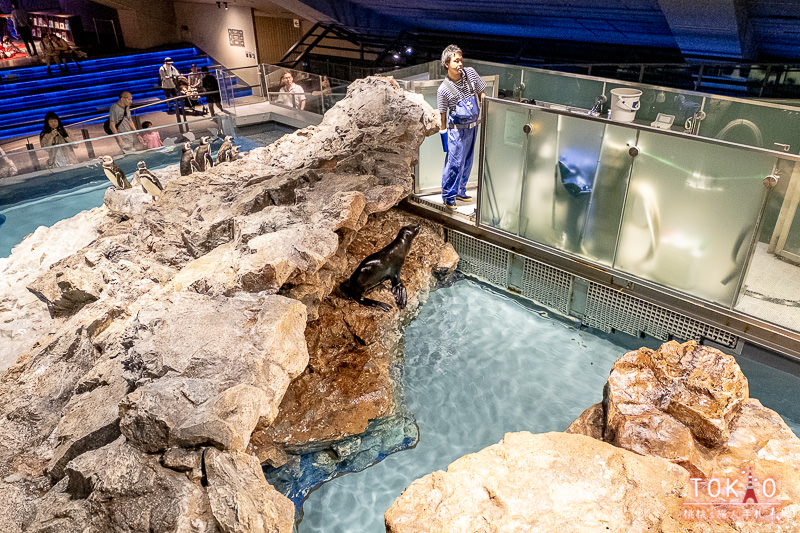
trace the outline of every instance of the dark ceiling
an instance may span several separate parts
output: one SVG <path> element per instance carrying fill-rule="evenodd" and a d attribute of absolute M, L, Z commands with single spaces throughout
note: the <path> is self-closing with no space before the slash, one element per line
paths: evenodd
<path fill-rule="evenodd" d="M 297 12 L 299 7 L 316 15 L 317 20 L 331 21 L 359 33 L 395 36 L 402 32 L 438 35 L 444 40 L 461 34 L 497 36 L 499 41 L 527 43 L 540 53 L 546 46 L 552 59 L 560 54 L 567 58 L 582 54 L 589 60 L 597 60 L 605 54 L 612 61 L 628 59 L 644 60 L 644 56 L 690 60 L 697 59 L 765 60 L 780 59 L 795 62 L 800 54 L 800 0 L 503 0 L 276 0 L 275 4 L 281 4 Z"/>

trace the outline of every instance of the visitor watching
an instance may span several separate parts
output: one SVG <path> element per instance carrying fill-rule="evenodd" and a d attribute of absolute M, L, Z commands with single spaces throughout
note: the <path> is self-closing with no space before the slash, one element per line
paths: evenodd
<path fill-rule="evenodd" d="M 130 109 L 132 102 L 132 93 L 125 91 L 120 94 L 118 101 L 113 104 L 109 111 L 109 127 L 113 134 L 128 132 L 133 131 Z M 116 136 L 116 140 L 123 152 L 128 152 L 133 150 L 133 138 L 129 135 Z"/>
<path fill-rule="evenodd" d="M 69 70 L 67 64 L 68 60 L 72 60 L 80 72 L 83 69 L 78 61 L 78 52 L 73 48 L 71 44 L 57 34 L 54 33 L 50 35 L 52 43 L 59 55 L 59 59 L 63 63 L 65 70 Z"/>
<path fill-rule="evenodd" d="M 441 55 L 441 63 L 447 70 L 447 76 L 437 89 L 437 104 L 440 115 L 440 131 L 444 150 L 446 154 L 442 177 L 442 196 L 445 206 L 451 209 L 456 209 L 456 200 L 470 201 L 472 197 L 467 194 L 466 186 L 472 168 L 475 142 L 481 101 L 484 95 L 486 84 L 472 67 L 463 68 L 463 57 L 461 49 L 455 45 L 448 45 Z"/>
<path fill-rule="evenodd" d="M 41 41 L 42 51 L 42 57 L 47 65 L 47 70 L 48 74 L 51 74 L 51 64 L 55 61 L 57 64 L 60 71 L 63 72 L 66 70 L 66 61 L 61 55 L 52 34 L 48 33 L 44 34 Z"/>
<path fill-rule="evenodd" d="M 211 116 L 215 116 L 214 108 L 215 104 L 219 109 L 221 113 L 225 113 L 225 112 L 221 105 L 221 98 L 218 81 L 214 75 L 210 74 L 207 66 L 203 66 L 201 69 L 203 76 L 201 82 Z"/>
<path fill-rule="evenodd" d="M 38 55 L 33 38 L 28 13 L 23 9 L 19 7 L 18 2 L 15 0 L 11 2 L 12 9 L 11 16 L 15 28 L 20 37 L 23 41 L 30 56 L 34 56 Z"/>
<path fill-rule="evenodd" d="M 151 131 L 146 131 L 138 135 L 139 141 L 146 149 L 155 149 L 163 146 L 163 143 L 160 134 L 156 129 Z M 142 130 L 148 130 L 153 124 L 149 121 L 144 121 L 142 124 Z"/>
<path fill-rule="evenodd" d="M 164 63 L 159 69 L 159 83 L 167 100 L 168 109 L 167 113 L 175 113 L 175 101 L 170 99 L 178 96 L 176 86 L 177 88 L 177 79 L 180 75 L 179 71 L 173 66 L 173 60 L 169 57 L 165 57 Z"/>
<path fill-rule="evenodd" d="M 306 97 L 304 93 L 304 89 L 299 85 L 295 84 L 293 80 L 293 76 L 290 71 L 285 71 L 281 79 L 282 86 L 279 90 L 279 95 L 276 100 L 277 104 L 287 105 L 304 110 L 306 103 Z"/>
<path fill-rule="evenodd" d="M 53 168 L 62 167 L 78 163 L 74 152 L 73 147 L 66 144 L 72 141 L 62 124 L 61 120 L 55 112 L 50 111 L 45 114 L 43 129 L 39 135 L 41 148 L 48 148 L 48 157 L 47 168 Z"/>

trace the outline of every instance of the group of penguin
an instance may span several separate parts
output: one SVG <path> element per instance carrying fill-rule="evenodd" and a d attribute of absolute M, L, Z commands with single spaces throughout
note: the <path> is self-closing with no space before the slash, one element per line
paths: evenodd
<path fill-rule="evenodd" d="M 205 136 L 201 138 L 199 146 L 193 151 L 190 142 L 185 142 L 180 164 L 180 175 L 185 176 L 197 171 L 203 171 L 217 164 L 234 160 L 238 152 L 238 146 L 233 146 L 231 136 L 226 136 L 217 153 L 216 163 L 211 159 L 209 137 Z M 139 161 L 132 181 L 141 185 L 144 192 L 151 195 L 154 199 L 158 198 L 163 190 L 163 186 L 157 176 L 147 168 L 145 161 Z M 122 170 L 113 160 L 112 156 L 106 155 L 101 158 L 104 173 L 117 190 L 131 189 L 132 185 Z"/>
<path fill-rule="evenodd" d="M 201 137 L 199 145 L 193 150 L 190 142 L 185 142 L 183 148 L 180 164 L 180 173 L 183 177 L 197 171 L 202 171 L 224 162 L 234 161 L 238 152 L 238 146 L 233 145 L 231 136 L 225 136 L 223 142 L 218 149 L 216 162 L 212 161 L 210 151 L 209 136 Z"/>

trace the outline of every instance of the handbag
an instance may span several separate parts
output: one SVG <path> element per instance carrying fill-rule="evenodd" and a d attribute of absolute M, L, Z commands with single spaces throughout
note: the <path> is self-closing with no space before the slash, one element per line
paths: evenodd
<path fill-rule="evenodd" d="M 103 128 L 105 132 L 109 135 L 113 135 L 115 133 L 111 130 L 110 125 L 110 118 L 107 118 L 103 124 Z M 123 118 L 118 121 L 115 126 L 118 132 L 119 131 L 119 127 L 124 119 L 126 119 L 124 115 Z"/>

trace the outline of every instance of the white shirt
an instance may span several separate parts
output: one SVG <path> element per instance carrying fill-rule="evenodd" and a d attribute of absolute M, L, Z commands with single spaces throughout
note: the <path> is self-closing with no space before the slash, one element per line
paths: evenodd
<path fill-rule="evenodd" d="M 299 108 L 301 103 L 305 101 L 306 99 L 303 88 L 294 82 L 289 89 L 284 86 L 280 87 L 279 93 L 284 93 L 277 96 L 276 103 L 287 105 Z M 293 95 L 299 95 L 297 96 L 291 96 Z"/>

